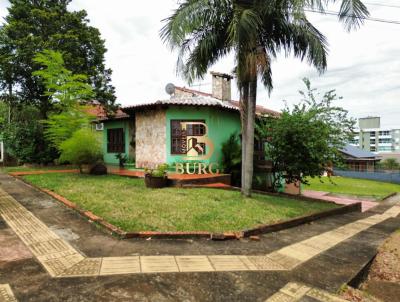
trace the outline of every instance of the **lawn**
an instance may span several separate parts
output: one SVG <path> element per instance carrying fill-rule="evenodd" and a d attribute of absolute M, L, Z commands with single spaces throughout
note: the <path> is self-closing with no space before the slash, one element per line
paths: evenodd
<path fill-rule="evenodd" d="M 35 171 L 42 170 L 40 171 L 51 170 L 61 170 L 78 169 L 78 167 L 77 166 L 69 165 L 62 165 L 60 166 L 46 166 L 40 167 L 42 166 L 35 167 L 23 166 L 3 167 L 0 168 L 0 171 L 7 173 L 14 172 L 22 172 Z"/>
<path fill-rule="evenodd" d="M 356 179 L 336 176 L 331 178 L 332 182 L 326 177 L 322 177 L 323 184 L 318 178 L 311 179 L 313 178 L 308 179 L 310 186 L 304 185 L 303 189 L 309 190 L 322 191 L 334 193 L 339 194 L 344 194 L 360 196 L 371 196 L 377 198 L 382 198 L 393 192 L 400 192 L 400 185 L 388 183 L 369 180 L 361 179 Z"/>
<path fill-rule="evenodd" d="M 143 179 L 136 179 L 110 175 L 104 176 L 94 176 L 75 174 L 50 174 L 24 176 L 24 179 L 37 186 L 51 190 L 78 204 L 81 208 L 88 210 L 126 231 L 209 231 L 216 232 L 241 230 L 261 224 L 275 222 L 334 208 L 336 205 L 328 203 L 301 201 L 279 197 L 254 194 L 252 198 L 243 198 L 240 192 L 205 188 L 184 189 L 180 188 L 150 189 L 145 188 Z"/>

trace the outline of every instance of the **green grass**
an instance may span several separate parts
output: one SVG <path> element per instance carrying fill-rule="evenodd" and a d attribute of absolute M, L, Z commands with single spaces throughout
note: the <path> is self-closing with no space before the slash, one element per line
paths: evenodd
<path fill-rule="evenodd" d="M 15 172 L 36 171 L 41 170 L 63 170 L 74 169 L 78 169 L 78 167 L 77 166 L 69 165 L 64 165 L 60 166 L 46 166 L 40 167 L 42 166 L 31 167 L 23 166 L 5 167 L 1 167 L 0 170 L 1 171 L 6 173 Z"/>
<path fill-rule="evenodd" d="M 323 184 L 318 178 L 308 179 L 310 186 L 303 186 L 303 189 L 329 192 L 333 193 L 360 196 L 371 196 L 377 198 L 382 198 L 393 192 L 400 192 L 400 185 L 388 183 L 369 180 L 361 179 L 356 179 L 336 176 L 331 178 L 332 182 L 326 177 L 322 177 Z"/>
<path fill-rule="evenodd" d="M 109 175 L 105 176 L 94 176 L 74 174 L 57 174 L 31 175 L 23 178 L 37 186 L 49 189 L 65 197 L 79 205 L 83 209 L 88 210 L 126 231 L 210 231 L 214 232 L 235 231 L 255 226 L 259 224 L 276 222 L 337 207 L 336 205 L 329 203 L 310 202 L 256 194 L 251 198 L 243 198 L 239 192 L 235 191 L 202 188 L 184 189 L 173 188 L 157 189 L 149 189 L 145 188 L 143 179 L 135 179 Z"/>

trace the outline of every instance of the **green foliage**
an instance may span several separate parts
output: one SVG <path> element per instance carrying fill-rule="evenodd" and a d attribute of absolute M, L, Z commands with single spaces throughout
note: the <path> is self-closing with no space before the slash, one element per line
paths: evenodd
<path fill-rule="evenodd" d="M 17 159 L 19 164 L 36 162 L 35 163 L 45 164 L 51 163 L 58 155 L 56 150 L 44 142 L 43 125 L 39 122 L 40 114 L 39 110 L 35 107 L 31 106 L 25 106 L 21 107 L 12 108 L 12 113 L 13 119 L 11 124 L 7 122 L 0 125 L 0 132 L 2 132 L 7 154 L 16 159 Z M 4 114 L 8 115 L 8 111 Z M 7 119 L 7 116 L 2 118 Z"/>
<path fill-rule="evenodd" d="M 387 158 L 385 159 L 379 163 L 379 166 L 386 170 L 395 170 L 400 169 L 400 164 L 397 159 L 393 158 Z"/>
<path fill-rule="evenodd" d="M 63 163 L 68 162 L 77 165 L 81 168 L 85 164 L 94 164 L 102 160 L 102 155 L 101 140 L 98 134 L 93 131 L 89 129 L 84 128 L 75 132 L 72 137 L 63 142 L 60 146 L 61 154 L 60 158 L 60 162 Z"/>
<path fill-rule="evenodd" d="M 70 70 L 66 69 L 62 53 L 51 50 L 44 50 L 44 51 L 37 53 L 33 60 L 45 68 L 33 72 L 32 74 L 41 78 L 45 87 L 45 95 L 49 96 L 56 109 L 62 110 L 66 108 L 69 109 L 76 106 L 79 101 L 87 100 L 94 97 L 93 89 L 90 85 L 86 83 L 87 79 L 87 76 L 83 74 L 73 74 Z"/>
<path fill-rule="evenodd" d="M 45 94 L 45 86 L 41 79 L 31 74 L 42 67 L 33 60 L 37 53 L 46 49 L 52 49 L 63 54 L 66 68 L 76 74 L 85 74 L 89 76 L 84 80 L 93 87 L 96 99 L 105 105 L 113 105 L 115 101 L 114 88 L 111 84 L 111 70 L 104 67 L 104 56 L 106 49 L 100 35 L 99 30 L 89 25 L 87 14 L 84 10 L 78 11 L 69 11 L 68 6 L 71 0 L 46 0 L 40 1 L 10 0 L 10 6 L 4 23 L 0 30 L 0 89 L 4 89 L 7 93 L 10 85 L 14 94 L 19 96 L 18 102 L 24 104 L 33 104 L 39 108 L 43 119 L 52 109 L 50 97 Z"/>
<path fill-rule="evenodd" d="M 35 56 L 34 61 L 45 67 L 32 74 L 41 78 L 45 84 L 46 90 L 45 94 L 50 97 L 54 109 L 57 109 L 57 112 L 51 113 L 47 120 L 43 120 L 45 127 L 45 136 L 55 148 L 59 149 L 62 142 L 71 137 L 74 132 L 80 129 L 88 126 L 91 118 L 86 112 L 86 107 L 81 105 L 83 100 L 93 98 L 93 91 L 91 86 L 84 82 L 86 79 L 86 75 L 75 75 L 64 67 L 64 61 L 61 53 L 49 50 L 45 50 Z"/>
<path fill-rule="evenodd" d="M 253 166 L 253 150 L 255 111 L 258 79 L 270 92 L 273 87 L 271 63 L 273 59 L 277 58 L 278 53 L 283 53 L 287 56 L 292 55 L 301 60 L 305 60 L 322 72 L 327 68 L 327 42 L 325 37 L 307 18 L 306 11 L 312 9 L 323 13 L 328 6 L 337 0 L 290 0 L 248 1 L 226 0 L 181 0 L 177 10 L 169 17 L 164 20 L 165 24 L 161 31 L 161 38 L 173 49 L 179 51 L 177 63 L 177 70 L 190 82 L 197 78 L 203 78 L 209 68 L 222 58 L 233 52 L 235 59 L 234 71 L 236 75 L 240 95 L 241 113 L 242 120 L 243 160 L 242 170 L 243 178 L 242 191 L 246 196 L 250 196 Z M 338 19 L 343 22 L 348 30 L 359 26 L 368 14 L 368 10 L 360 0 L 342 0 Z"/>
<path fill-rule="evenodd" d="M 258 136 L 266 138 L 268 142 L 266 150 L 266 157 L 273 162 L 273 172 L 277 175 L 275 183 L 275 187 L 279 185 L 279 178 L 283 176 L 287 183 L 291 183 L 299 181 L 303 183 L 307 183 L 307 177 L 320 177 L 328 167 L 341 161 L 340 150 L 352 135 L 354 125 L 355 121 L 347 116 L 347 111 L 341 108 L 333 105 L 333 101 L 340 99 L 333 90 L 323 94 L 321 100 L 317 101 L 318 94 L 315 89 L 312 89 L 309 81 L 304 79 L 307 88 L 306 92 L 300 92 L 303 98 L 300 104 L 294 106 L 292 110 L 285 108 L 280 118 L 270 118 L 259 122 L 257 126 Z"/>
<path fill-rule="evenodd" d="M 145 168 L 145 173 L 146 175 L 150 175 L 153 177 L 164 177 L 168 174 L 167 173 L 169 166 L 168 164 L 164 163 L 165 164 L 158 165 L 156 169 L 151 169 Z"/>
<path fill-rule="evenodd" d="M 224 173 L 231 174 L 232 184 L 236 186 L 240 186 L 241 178 L 242 151 L 241 148 L 240 138 L 238 134 L 232 134 L 227 141 L 223 143 L 221 148 L 222 154 L 222 161 L 221 163 Z"/>

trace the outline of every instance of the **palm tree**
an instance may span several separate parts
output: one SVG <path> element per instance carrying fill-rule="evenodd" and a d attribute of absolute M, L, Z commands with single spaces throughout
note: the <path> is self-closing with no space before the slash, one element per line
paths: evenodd
<path fill-rule="evenodd" d="M 293 55 L 301 60 L 305 59 L 320 72 L 325 71 L 327 64 L 327 41 L 323 34 L 309 22 L 306 16 L 306 11 L 311 9 L 324 12 L 328 3 L 336 0 L 181 0 L 177 10 L 168 18 L 164 20 L 165 24 L 161 31 L 161 38 L 173 49 L 179 49 L 177 70 L 190 82 L 205 75 L 209 67 L 232 52 L 235 57 L 235 63 L 234 72 L 236 76 L 240 95 L 242 130 L 242 192 L 246 197 L 251 195 L 253 171 L 254 129 L 257 84 L 259 79 L 269 92 L 273 89 L 272 79 L 271 62 L 281 51 L 287 55 Z M 368 14 L 366 7 L 358 0 L 342 0 L 339 16 L 349 30 L 353 27 L 359 26 Z"/>

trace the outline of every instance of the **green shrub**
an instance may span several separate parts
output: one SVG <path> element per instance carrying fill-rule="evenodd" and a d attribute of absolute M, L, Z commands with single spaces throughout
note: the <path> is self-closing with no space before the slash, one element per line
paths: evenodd
<path fill-rule="evenodd" d="M 159 165 L 156 169 L 151 169 L 145 168 L 145 174 L 150 175 L 153 177 L 162 177 L 166 176 L 169 166 L 170 165 L 166 164 L 167 163 Z"/>
<path fill-rule="evenodd" d="M 102 160 L 102 153 L 101 142 L 100 138 L 98 134 L 89 129 L 80 129 L 73 134 L 71 138 L 63 142 L 60 146 L 61 151 L 60 162 L 68 162 L 79 166 L 82 173 L 82 165 L 87 164 L 94 164 Z"/>
<path fill-rule="evenodd" d="M 241 150 L 241 145 L 240 138 L 238 134 L 232 134 L 227 141 L 222 144 L 222 168 L 224 173 L 231 174 L 232 185 L 237 186 L 241 186 L 241 165 L 242 161 Z"/>

